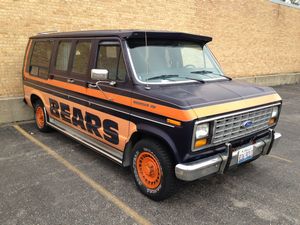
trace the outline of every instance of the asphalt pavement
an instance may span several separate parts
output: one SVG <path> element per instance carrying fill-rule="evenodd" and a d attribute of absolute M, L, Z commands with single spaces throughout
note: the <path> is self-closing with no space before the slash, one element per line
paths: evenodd
<path fill-rule="evenodd" d="M 60 133 L 55 131 L 46 134 L 38 132 L 32 122 L 15 125 L 0 126 L 0 225 L 22 224 L 26 225 L 89 224 L 220 224 L 300 224 L 300 94 L 300 84 L 274 87 L 283 98 L 283 108 L 277 129 L 283 136 L 277 147 L 272 150 L 269 156 L 264 156 L 250 163 L 231 170 L 227 173 L 192 182 L 187 182 L 179 185 L 177 194 L 162 202 L 151 201 L 140 193 L 135 186 L 133 179 L 129 170 L 125 169 Z M 22 129 L 27 135 L 22 134 Z"/>

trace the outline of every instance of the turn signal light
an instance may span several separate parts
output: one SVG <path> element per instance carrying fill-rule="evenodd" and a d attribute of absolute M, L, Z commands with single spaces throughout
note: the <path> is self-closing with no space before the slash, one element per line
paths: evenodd
<path fill-rule="evenodd" d="M 181 126 L 181 122 L 176 120 L 170 119 L 168 117 L 167 122 L 167 123 L 177 126 Z"/>
<path fill-rule="evenodd" d="M 276 118 L 272 118 L 268 120 L 270 121 L 268 123 L 270 126 L 275 124 L 276 120 Z"/>
<path fill-rule="evenodd" d="M 194 146 L 195 148 L 199 148 L 207 144 L 207 140 L 205 137 L 204 139 L 200 139 L 196 141 Z"/>

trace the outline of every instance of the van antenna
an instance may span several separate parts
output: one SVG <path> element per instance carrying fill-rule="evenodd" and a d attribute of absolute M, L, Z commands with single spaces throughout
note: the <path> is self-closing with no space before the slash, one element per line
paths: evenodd
<path fill-rule="evenodd" d="M 148 57 L 149 55 L 148 48 L 147 37 L 147 33 L 145 30 L 145 45 L 146 49 L 145 53 L 146 69 L 147 74 L 146 75 L 146 84 L 145 88 L 146 90 L 150 90 L 151 88 L 148 83 L 149 67 Z"/>
<path fill-rule="evenodd" d="M 45 31 L 37 33 L 39 35 L 48 34 L 55 33 L 59 32 L 56 30 L 52 30 L 48 31 Z"/>

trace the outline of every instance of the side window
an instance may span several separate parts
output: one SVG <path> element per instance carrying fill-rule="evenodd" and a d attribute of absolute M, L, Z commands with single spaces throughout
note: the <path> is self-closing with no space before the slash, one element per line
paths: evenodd
<path fill-rule="evenodd" d="M 97 62 L 96 67 L 98 69 L 107 69 L 109 73 L 109 80 L 113 80 L 124 81 L 126 76 L 126 69 L 124 61 L 122 54 L 120 45 L 116 44 L 100 44 L 98 50 Z"/>
<path fill-rule="evenodd" d="M 75 53 L 73 61 L 72 71 L 73 73 L 82 74 L 87 74 L 89 59 L 90 58 L 91 42 L 89 41 L 79 41 L 76 45 Z"/>
<path fill-rule="evenodd" d="M 48 78 L 49 68 L 51 56 L 52 51 L 53 43 L 52 41 L 36 41 L 34 45 L 31 57 L 29 70 L 30 74 L 36 76 L 44 78 Z"/>
<path fill-rule="evenodd" d="M 68 64 L 71 50 L 72 42 L 68 41 L 61 41 L 59 44 L 58 49 L 56 61 L 55 65 L 55 69 L 58 70 L 63 71 L 67 71 L 68 69 Z"/>

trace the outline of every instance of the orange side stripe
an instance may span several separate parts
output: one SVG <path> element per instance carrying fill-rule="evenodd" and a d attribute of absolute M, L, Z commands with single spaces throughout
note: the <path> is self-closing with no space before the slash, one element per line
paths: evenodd
<path fill-rule="evenodd" d="M 136 99 L 131 99 L 130 97 L 122 96 L 106 92 L 106 95 L 112 98 L 114 102 L 124 105 L 129 106 L 146 111 L 149 111 L 156 114 L 175 119 L 181 121 L 190 121 L 196 119 L 215 115 L 232 111 L 248 108 L 270 103 L 282 100 L 278 94 L 274 94 L 241 100 L 225 103 L 208 106 L 201 107 L 193 109 L 185 110 L 177 109 L 149 102 Z M 77 92 L 82 91 L 81 93 L 86 89 L 77 85 L 67 84 L 59 81 L 51 80 L 49 84 L 60 87 Z M 87 95 L 92 96 L 97 98 L 106 99 L 100 91 L 94 90 L 90 90 Z M 131 105 L 131 101 L 138 101 L 145 104 L 141 105 L 135 104 L 136 105 Z M 154 107 L 152 108 L 146 107 L 142 105 L 150 105 Z M 44 80 L 42 80 L 43 83 L 49 83 Z M 37 79 L 33 78 L 36 80 L 41 80 Z"/>

